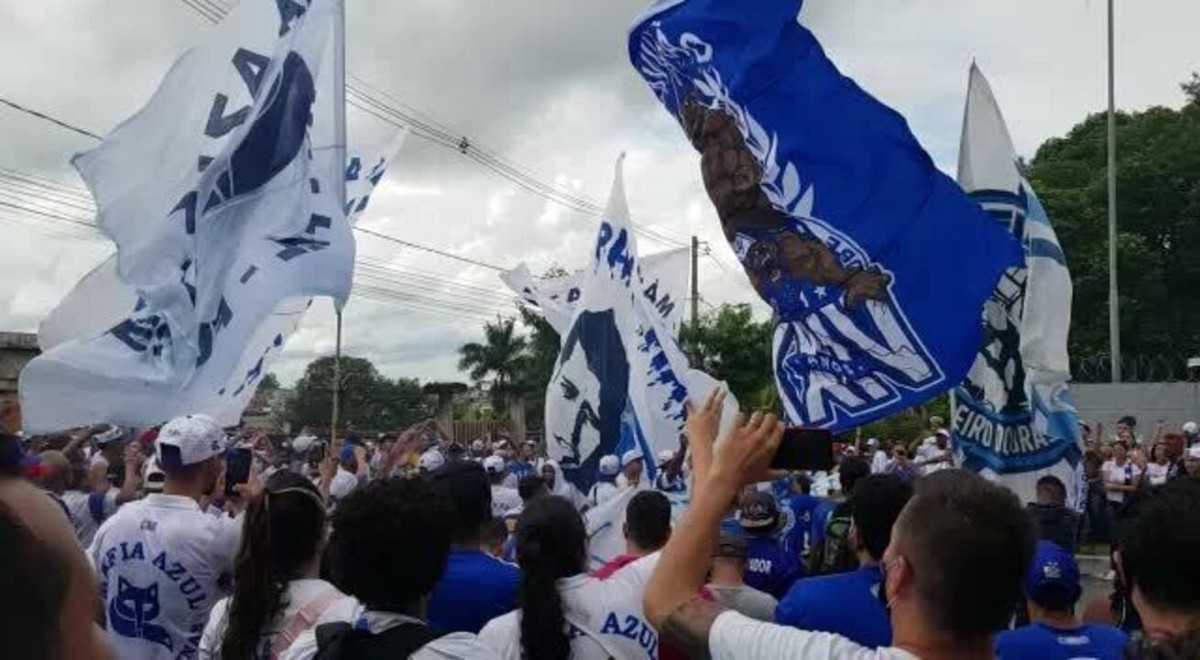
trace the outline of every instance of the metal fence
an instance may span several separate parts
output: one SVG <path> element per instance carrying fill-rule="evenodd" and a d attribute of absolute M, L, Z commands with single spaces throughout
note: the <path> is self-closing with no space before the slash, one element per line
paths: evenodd
<path fill-rule="evenodd" d="M 1123 355 L 1121 361 L 1122 381 L 1130 383 L 1149 383 L 1200 382 L 1200 368 L 1188 368 L 1188 361 L 1200 354 L 1200 349 L 1194 353 L 1172 352 L 1149 355 Z M 1107 383 L 1112 381 L 1111 359 L 1106 353 L 1091 356 L 1074 357 L 1071 362 L 1073 381 L 1079 383 Z"/>

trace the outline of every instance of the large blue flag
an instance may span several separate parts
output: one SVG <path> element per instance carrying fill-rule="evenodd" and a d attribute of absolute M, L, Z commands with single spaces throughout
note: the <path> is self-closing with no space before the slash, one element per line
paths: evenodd
<path fill-rule="evenodd" d="M 774 342 L 775 376 L 790 423 L 843 430 L 922 402 L 956 385 L 967 372 L 983 340 L 981 309 L 1007 267 L 1021 259 L 1020 244 L 933 164 L 900 115 L 869 95 L 837 70 L 812 34 L 796 20 L 802 2 L 795 0 L 660 0 L 634 25 L 629 42 L 632 62 L 702 155 L 702 174 L 726 235 L 760 295 L 772 306 L 778 319 Z"/>

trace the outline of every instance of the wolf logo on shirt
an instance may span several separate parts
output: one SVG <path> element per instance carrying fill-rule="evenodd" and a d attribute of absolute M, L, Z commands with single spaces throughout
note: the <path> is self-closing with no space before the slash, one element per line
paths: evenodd
<path fill-rule="evenodd" d="M 162 627 L 153 623 L 161 611 L 158 595 L 158 584 L 154 583 L 144 588 L 137 587 L 122 577 L 118 577 L 118 591 L 108 605 L 108 620 L 110 628 L 121 636 L 143 639 L 153 643 L 162 645 L 170 651 L 173 647 L 169 633 Z"/>

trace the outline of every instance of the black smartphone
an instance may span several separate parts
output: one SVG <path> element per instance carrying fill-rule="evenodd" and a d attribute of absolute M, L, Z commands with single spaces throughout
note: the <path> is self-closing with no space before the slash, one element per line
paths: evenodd
<path fill-rule="evenodd" d="M 253 454 L 249 448 L 234 447 L 226 452 L 225 496 L 230 497 L 236 495 L 235 486 L 247 483 L 249 479 Z"/>
<path fill-rule="evenodd" d="M 833 434 L 830 430 L 797 428 L 787 428 L 771 463 L 771 469 L 798 471 L 828 471 L 834 466 L 833 447 Z"/>

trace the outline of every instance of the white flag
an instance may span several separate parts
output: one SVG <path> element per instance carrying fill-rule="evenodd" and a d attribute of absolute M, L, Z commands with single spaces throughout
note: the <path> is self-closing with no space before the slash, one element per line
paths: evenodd
<path fill-rule="evenodd" d="M 502 277 L 525 300 L 534 303 L 560 335 L 562 350 L 546 394 L 545 424 L 549 457 L 562 465 L 564 477 L 584 493 L 595 483 L 600 458 L 639 448 L 645 460 L 647 478 L 652 480 L 657 472 L 656 452 L 678 448 L 690 386 L 699 401 L 717 384 L 702 373 L 691 371 L 677 338 L 687 280 L 686 253 L 669 252 L 656 259 L 640 259 L 630 222 L 621 173 L 622 165 L 618 162 L 615 184 L 596 241 L 589 251 L 590 264 L 582 273 L 555 280 L 534 281 L 524 266 Z M 729 399 L 725 408 L 728 421 L 736 414 L 736 403 Z"/>
<path fill-rule="evenodd" d="M 959 163 L 959 184 L 1015 236 L 1022 240 L 1025 256 L 1023 267 L 1010 270 L 985 307 L 986 339 L 965 381 L 955 391 L 952 437 L 965 467 L 1005 483 L 1026 501 L 1034 500 L 1036 481 L 1047 473 L 1059 477 L 1072 496 L 1080 453 L 1077 417 L 1067 384 L 1070 375 L 1067 345 L 1073 287 L 1065 258 L 1046 213 L 1030 185 L 1019 170 L 1016 152 L 1001 112 L 989 84 L 977 67 L 972 65 Z"/>
<path fill-rule="evenodd" d="M 43 432 L 104 421 L 131 426 L 153 425 L 178 414 L 218 410 L 221 424 L 236 424 L 241 410 L 232 404 L 261 376 L 245 366 L 244 352 L 281 303 L 325 295 L 344 301 L 350 289 L 355 246 L 338 193 L 345 166 L 345 144 L 334 119 L 345 92 L 335 87 L 335 28 L 340 8 L 331 0 L 314 0 L 305 6 L 288 0 L 244 0 L 213 32 L 208 42 L 187 53 L 175 64 L 148 105 L 116 129 L 99 148 L 76 157 L 75 164 L 97 200 L 99 226 L 117 244 L 116 272 L 137 293 L 135 307 L 103 334 L 67 341 L 34 360 L 20 376 L 23 417 L 30 432 Z"/>

